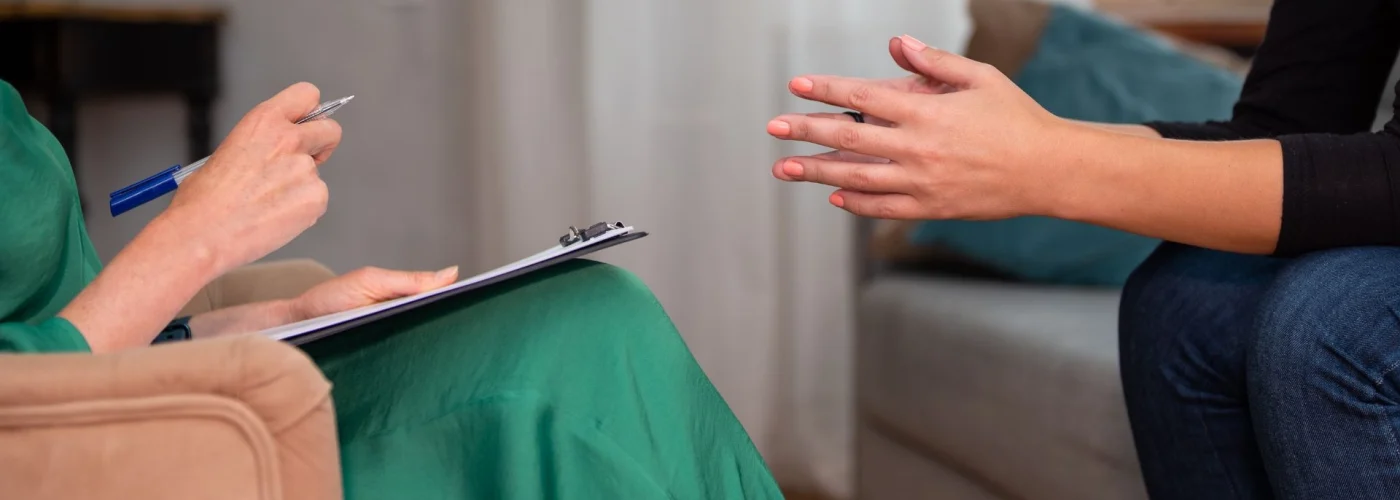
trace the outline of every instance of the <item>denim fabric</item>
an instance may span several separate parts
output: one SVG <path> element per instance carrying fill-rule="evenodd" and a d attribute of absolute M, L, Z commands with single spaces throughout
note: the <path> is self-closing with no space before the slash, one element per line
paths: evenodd
<path fill-rule="evenodd" d="M 1290 260 L 1232 254 L 1167 243 L 1160 248 L 1128 279 L 1120 312 L 1121 369 L 1130 419 L 1148 490 L 1153 500 L 1265 499 L 1360 500 L 1400 499 L 1400 360 L 1400 327 L 1395 306 L 1400 305 L 1400 248 L 1359 248 L 1321 252 Z"/>

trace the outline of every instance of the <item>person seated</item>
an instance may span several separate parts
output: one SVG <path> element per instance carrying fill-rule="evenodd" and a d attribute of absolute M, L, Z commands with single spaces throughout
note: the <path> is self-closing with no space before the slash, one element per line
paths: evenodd
<path fill-rule="evenodd" d="M 768 133 L 779 138 L 833 147 L 830 153 L 779 159 L 772 167 L 777 179 L 835 186 L 829 202 L 855 214 L 888 219 L 993 219 L 1037 215 L 1090 223 L 1166 240 L 1126 283 L 1120 309 L 1120 363 L 1128 413 L 1148 492 L 1153 499 L 1400 499 L 1400 247 L 1400 119 L 1373 132 L 1373 120 L 1400 47 L 1400 8 L 1392 1 L 1277 0 L 1269 26 L 1230 120 L 1199 124 L 1108 125 L 1076 122 L 1053 116 L 993 67 L 927 46 L 908 35 L 890 40 L 893 61 L 914 76 L 877 81 L 821 75 L 793 78 L 788 89 L 799 97 L 852 110 L 850 114 L 782 115 L 768 123 Z"/>
<path fill-rule="evenodd" d="M 578 261 L 366 325 L 303 347 L 332 383 L 347 498 L 441 498 L 774 499 L 782 496 L 745 430 L 697 364 L 658 301 L 638 278 L 614 266 Z M 0 351 L 27 353 L 87 351 L 97 354 L 147 347 L 198 291 L 220 275 L 264 257 L 312 226 L 326 210 L 329 194 L 316 169 L 331 157 L 342 136 L 333 120 L 293 123 L 319 104 L 319 91 L 309 83 L 291 86 L 242 117 L 205 167 L 183 182 L 169 206 L 103 267 L 88 237 L 71 168 L 56 139 L 29 114 L 15 88 L 0 81 Z M 455 267 L 437 272 L 404 272 L 365 268 L 328 281 L 291 300 L 254 304 L 198 315 L 187 320 L 195 339 L 239 335 L 442 287 L 458 279 Z"/>

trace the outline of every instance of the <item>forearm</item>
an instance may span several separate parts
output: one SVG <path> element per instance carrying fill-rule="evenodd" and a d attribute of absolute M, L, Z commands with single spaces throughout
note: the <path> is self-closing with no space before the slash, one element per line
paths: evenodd
<path fill-rule="evenodd" d="M 102 272 L 58 314 L 79 329 L 94 353 L 109 352 L 147 345 L 197 292 L 221 272 L 211 249 L 184 238 L 175 223 L 163 215 L 150 224 L 106 266 Z"/>
<path fill-rule="evenodd" d="M 1110 132 L 1100 128 L 1072 124 L 1054 161 L 1060 184 L 1051 191 L 1050 201 L 1043 207 L 1046 214 L 1202 247 L 1244 253 L 1271 254 L 1278 242 L 1283 202 L 1283 160 L 1278 141 L 1194 142 L 1159 139 Z"/>
<path fill-rule="evenodd" d="M 254 332 L 303 320 L 303 315 L 298 314 L 293 301 L 287 300 L 254 303 L 221 309 L 193 316 L 190 321 L 190 328 L 196 338 L 206 338 L 224 335 Z"/>

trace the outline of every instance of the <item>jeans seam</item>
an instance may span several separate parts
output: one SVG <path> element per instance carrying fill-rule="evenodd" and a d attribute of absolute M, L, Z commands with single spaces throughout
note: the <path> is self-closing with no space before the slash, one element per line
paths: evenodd
<path fill-rule="evenodd" d="M 1213 456 L 1220 467 L 1221 472 L 1227 477 L 1226 481 L 1230 486 L 1231 491 L 1233 498 L 1243 498 L 1238 488 L 1236 481 L 1230 479 L 1230 475 L 1225 464 L 1225 461 L 1221 455 L 1220 451 L 1221 447 L 1216 441 L 1210 427 L 1205 420 L 1204 414 L 1200 411 L 1196 411 L 1196 416 L 1199 424 L 1204 431 L 1207 441 L 1209 441 Z"/>
<path fill-rule="evenodd" d="M 1388 417 L 1390 412 L 1384 404 L 1377 404 L 1378 408 L 1377 415 L 1392 452 L 1392 458 L 1400 463 L 1400 441 L 1396 436 L 1394 426 Z M 1378 374 L 1373 382 L 1370 389 L 1372 393 L 1370 396 L 1373 401 L 1378 400 L 1381 387 L 1384 383 L 1386 377 L 1400 367 L 1400 361 L 1397 361 Z M 1393 316 L 1396 314 L 1394 307 L 1390 307 Z"/>

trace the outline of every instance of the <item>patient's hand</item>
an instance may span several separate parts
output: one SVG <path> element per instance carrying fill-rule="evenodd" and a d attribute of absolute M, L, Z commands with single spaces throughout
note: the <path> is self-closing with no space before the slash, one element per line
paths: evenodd
<path fill-rule="evenodd" d="M 294 320 L 313 318 L 437 289 L 455 282 L 458 276 L 458 270 L 455 266 L 436 272 L 419 272 L 397 271 L 366 267 L 333 279 L 314 287 L 292 301 L 291 307 Z"/>

